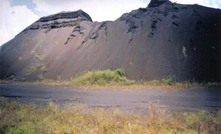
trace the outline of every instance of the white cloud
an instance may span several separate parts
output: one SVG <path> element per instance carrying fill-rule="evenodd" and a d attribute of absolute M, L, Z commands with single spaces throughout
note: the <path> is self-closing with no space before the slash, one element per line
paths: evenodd
<path fill-rule="evenodd" d="M 170 1 L 175 2 L 183 4 L 197 4 L 210 7 L 217 8 L 221 8 L 221 0 L 172 0 Z"/>
<path fill-rule="evenodd" d="M 32 0 L 33 2 L 36 6 L 36 10 L 38 11 L 45 12 L 48 14 L 52 14 L 57 13 L 63 11 L 75 11 L 79 9 L 81 9 L 88 13 L 92 18 L 93 20 L 97 21 L 114 20 L 121 16 L 124 13 L 129 12 L 140 7 L 146 7 L 150 0 Z M 210 7 L 221 8 L 221 0 L 172 0 L 170 1 L 175 2 L 183 4 L 198 4 Z"/>
<path fill-rule="evenodd" d="M 31 10 L 26 7 L 28 6 L 11 6 L 9 2 L 9 0 L 0 0 L 0 19 L 1 17 L 0 26 L 0 32 L 1 30 L 0 39 L 0 45 L 1 45 L 11 39 L 17 34 L 25 28 L 31 24 L 38 19 L 38 15 L 37 17 Z"/>
<path fill-rule="evenodd" d="M 79 9 L 81 9 L 88 13 L 92 18 L 93 20 L 97 21 L 114 20 L 121 16 L 124 13 L 129 12 L 140 7 L 146 7 L 147 5 L 141 0 L 61 0 L 32 0 L 33 2 L 36 6 L 36 10 L 41 11 L 47 12 L 48 14 L 52 14 L 57 13 L 63 11 L 75 11 Z"/>

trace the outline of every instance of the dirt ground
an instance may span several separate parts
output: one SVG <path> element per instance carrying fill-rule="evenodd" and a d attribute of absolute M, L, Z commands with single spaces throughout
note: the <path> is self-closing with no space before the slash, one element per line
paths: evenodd
<path fill-rule="evenodd" d="M 33 103 L 39 105 L 45 105 L 49 102 L 53 102 L 62 106 L 69 103 L 74 104 L 82 104 L 91 107 L 100 107 L 110 109 L 119 109 L 124 110 L 131 113 L 143 114 L 147 113 L 151 105 L 152 107 L 166 109 L 174 111 L 192 111 L 202 109 L 217 110 L 221 110 L 221 92 L 220 88 L 205 88 L 195 89 L 197 88 L 187 89 L 174 90 L 168 89 L 169 90 L 163 89 L 154 89 L 134 90 L 130 89 L 126 90 L 118 89 L 105 89 L 101 90 L 87 89 L 76 89 L 72 87 L 52 86 L 33 84 L 0 84 L 0 96 L 16 101 L 20 103 Z"/>

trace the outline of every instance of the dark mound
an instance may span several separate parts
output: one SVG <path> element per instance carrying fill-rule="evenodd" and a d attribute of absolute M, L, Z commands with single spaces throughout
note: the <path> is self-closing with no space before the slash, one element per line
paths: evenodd
<path fill-rule="evenodd" d="M 0 54 L 0 75 L 1 79 L 33 80 L 45 78 L 60 79 L 68 79 L 82 72 L 90 70 L 104 70 L 109 69 L 124 68 L 128 78 L 138 80 L 151 80 L 164 78 L 169 75 L 174 75 L 178 80 L 183 81 L 189 80 L 198 81 L 221 81 L 221 10 L 209 8 L 197 5 L 183 5 L 171 3 L 170 1 L 160 0 L 156 1 L 152 0 L 148 7 L 139 9 L 123 15 L 115 21 L 111 22 L 93 22 L 89 15 L 80 10 L 75 12 L 64 12 L 41 18 L 23 31 L 10 41 L 2 46 Z"/>
<path fill-rule="evenodd" d="M 148 6 L 149 7 L 155 7 L 160 5 L 164 3 L 170 1 L 168 0 L 151 0 Z"/>

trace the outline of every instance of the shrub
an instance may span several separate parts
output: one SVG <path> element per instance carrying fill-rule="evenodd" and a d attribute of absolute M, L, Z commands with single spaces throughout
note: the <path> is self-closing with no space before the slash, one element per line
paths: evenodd
<path fill-rule="evenodd" d="M 15 128 L 10 128 L 9 132 L 6 134 L 30 134 L 34 133 L 32 132 L 25 127 L 13 127 Z"/>
<path fill-rule="evenodd" d="M 91 71 L 84 73 L 83 74 L 72 79 L 71 82 L 75 85 L 102 85 L 115 84 L 126 83 L 128 81 L 126 77 L 125 73 L 123 69 L 117 69 L 113 71 L 109 70 L 97 71 Z"/>
<path fill-rule="evenodd" d="M 153 80 L 145 82 L 144 81 L 144 85 L 152 86 L 156 86 L 161 85 L 161 81 L 159 80 Z"/>
<path fill-rule="evenodd" d="M 168 76 L 164 79 L 161 80 L 163 84 L 170 85 L 175 84 L 173 83 L 177 83 L 176 82 L 175 76 L 171 75 Z"/>
<path fill-rule="evenodd" d="M 124 69 L 120 68 L 121 69 L 116 69 L 115 72 L 116 73 L 120 76 L 123 77 L 127 76 L 126 75 Z"/>
<path fill-rule="evenodd" d="M 144 82 L 144 85 L 151 86 L 161 86 L 168 85 L 172 85 L 176 83 L 176 79 L 175 76 L 170 75 L 166 77 L 166 78 L 158 80 L 153 80 Z"/>

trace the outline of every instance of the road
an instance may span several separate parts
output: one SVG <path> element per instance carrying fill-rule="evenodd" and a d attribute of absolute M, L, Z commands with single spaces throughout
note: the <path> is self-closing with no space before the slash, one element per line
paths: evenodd
<path fill-rule="evenodd" d="M 20 103 L 34 103 L 38 105 L 44 105 L 51 101 L 56 103 L 60 105 L 64 105 L 68 103 L 78 104 L 82 104 L 91 107 L 101 107 L 109 109 L 116 109 L 114 108 L 125 110 L 129 112 L 136 113 L 146 113 L 151 103 L 155 108 L 160 108 L 178 111 L 191 111 L 201 109 L 217 110 L 221 110 L 221 88 L 197 88 L 177 90 L 165 90 L 156 89 L 136 90 L 114 89 L 116 90 L 111 89 L 105 90 L 106 89 L 98 90 L 94 90 L 76 89 L 72 87 L 53 86 L 32 84 L 0 84 L 0 96 L 8 98 L 12 100 L 18 101 Z"/>

